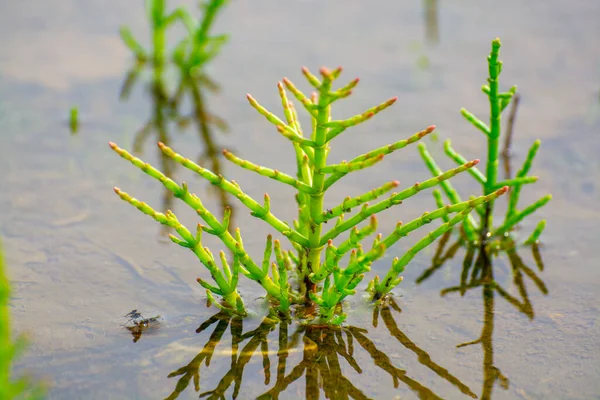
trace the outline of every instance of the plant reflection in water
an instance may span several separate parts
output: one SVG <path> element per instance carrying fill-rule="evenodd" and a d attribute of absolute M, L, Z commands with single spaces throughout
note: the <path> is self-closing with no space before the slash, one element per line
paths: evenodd
<path fill-rule="evenodd" d="M 438 5 L 438 0 L 423 0 L 424 15 L 425 25 L 425 40 L 427 44 L 435 45 L 439 43 L 439 28 Z"/>
<path fill-rule="evenodd" d="M 292 325 L 287 321 L 271 316 L 265 317 L 256 329 L 243 333 L 243 322 L 241 318 L 220 312 L 207 320 L 195 331 L 199 333 L 216 324 L 215 328 L 203 348 L 191 362 L 168 375 L 169 378 L 179 377 L 174 390 L 166 399 L 175 399 L 193 382 L 195 391 L 200 393 L 200 398 L 215 399 L 242 398 L 244 370 L 254 356 L 262 358 L 262 367 L 265 386 L 272 385 L 256 398 L 261 399 L 295 398 L 318 399 L 322 394 L 328 399 L 366 399 L 371 398 L 359 387 L 355 386 L 357 380 L 349 377 L 347 371 L 362 375 L 365 368 L 375 368 L 378 373 L 388 375 L 396 389 L 403 383 L 421 399 L 437 399 L 442 398 L 424 385 L 408 376 L 408 372 L 394 365 L 389 356 L 379 348 L 366 329 L 352 326 L 336 327 L 326 327 L 311 325 Z M 431 360 L 429 354 L 414 343 L 400 330 L 394 318 L 393 310 L 400 314 L 400 309 L 392 299 L 388 303 L 376 308 L 373 315 L 374 328 L 382 320 L 390 336 L 394 338 L 403 346 L 416 354 L 420 363 L 454 386 L 464 394 L 472 398 L 478 397 L 468 387 L 446 369 Z M 211 390 L 200 391 L 201 365 L 208 367 L 214 354 L 220 355 L 231 355 L 230 367 Z M 218 347 L 228 327 L 231 335 L 231 348 L 220 350 Z M 305 377 L 304 393 L 291 393 L 291 385 Z M 368 365 L 359 365 L 359 360 L 371 359 Z M 290 368 L 289 363 L 299 357 L 300 361 Z M 277 358 L 277 365 L 272 367 L 272 358 Z M 271 377 L 272 370 L 276 371 L 275 377 Z M 226 395 L 232 386 L 232 393 Z M 211 383 L 216 380 L 207 378 Z M 277 336 L 276 342 L 272 337 Z M 217 371 L 218 367 L 211 370 Z"/>
<path fill-rule="evenodd" d="M 463 296 L 469 291 L 480 288 L 482 292 L 484 314 L 482 332 L 478 339 L 458 345 L 459 348 L 473 345 L 481 344 L 483 352 L 483 385 L 481 399 L 490 399 L 496 382 L 505 390 L 509 388 L 509 379 L 494 365 L 493 335 L 494 329 L 495 296 L 498 295 L 531 320 L 534 318 L 534 311 L 529 296 L 526 283 L 526 277 L 532 282 L 543 295 L 548 294 L 548 289 L 535 270 L 526 265 L 519 254 L 512 238 L 508 237 L 485 243 L 480 247 L 467 247 L 460 277 L 460 283 L 456 286 L 452 286 L 441 291 L 441 296 L 456 292 Z M 454 257 L 458 249 L 465 245 L 463 239 L 458 239 L 453 245 L 448 245 L 451 233 L 447 233 L 441 239 L 431 266 L 417 279 L 417 283 L 421 283 L 430 277 L 443 266 L 446 262 Z M 512 284 L 516 289 L 518 296 L 513 296 L 510 290 L 499 283 L 495 276 L 495 269 L 502 266 L 494 266 L 494 258 L 499 258 L 501 254 L 505 254 L 509 262 Z M 532 256 L 538 271 L 542 272 L 544 268 L 539 249 L 539 244 L 530 245 Z"/>

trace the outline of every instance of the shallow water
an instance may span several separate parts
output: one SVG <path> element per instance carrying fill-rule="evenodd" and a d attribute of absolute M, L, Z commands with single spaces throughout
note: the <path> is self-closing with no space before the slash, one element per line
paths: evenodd
<path fill-rule="evenodd" d="M 400 96 L 394 107 L 344 135 L 342 148 L 334 148 L 331 159 L 340 160 L 409 135 L 435 123 L 440 139 L 451 138 L 458 152 L 483 159 L 483 138 L 459 116 L 460 106 L 485 117 L 487 104 L 479 88 L 484 82 L 490 39 L 502 38 L 503 86 L 518 84 L 522 99 L 517 118 L 513 160 L 518 167 L 533 139 L 542 138 L 542 146 L 533 168 L 540 182 L 523 190 L 522 205 L 551 192 L 554 199 L 521 227 L 528 233 L 542 217 L 548 220 L 541 250 L 545 270 L 538 271 L 528 248 L 518 252 L 547 288 L 546 296 L 528 275 L 523 278 L 535 316 L 532 320 L 498 294 L 491 306 L 484 287 L 440 297 L 440 290 L 459 283 L 463 250 L 419 286 L 414 282 L 429 267 L 436 248 L 427 249 L 411 263 L 397 292 L 401 315 L 391 309 L 396 331 L 388 314 L 374 328 L 370 309 L 359 300 L 353 302 L 349 326 L 340 336 L 311 332 L 298 334 L 288 353 L 286 375 L 301 374 L 287 386 L 277 382 L 279 335 L 284 326 L 267 321 L 265 329 L 240 337 L 260 326 L 264 312 L 255 284 L 243 284 L 246 300 L 259 315 L 240 324 L 228 322 L 209 366 L 200 367 L 200 391 L 196 392 L 192 381 L 179 398 L 191 398 L 220 387 L 226 399 L 233 397 L 236 375 L 240 386 L 239 398 L 253 398 L 279 387 L 283 398 L 314 398 L 319 374 L 343 376 L 336 384 L 354 398 L 470 398 L 600 398 L 600 314 L 598 286 L 600 277 L 594 248 L 599 229 L 600 73 L 600 4 L 596 1 L 478 2 L 438 2 L 438 40 L 428 34 L 422 3 L 381 1 L 373 8 L 358 0 L 233 2 L 220 16 L 216 31 L 230 33 L 230 42 L 209 69 L 210 76 L 221 86 L 221 94 L 207 94 L 209 109 L 229 123 L 229 134 L 214 132 L 214 146 L 230 148 L 244 158 L 292 172 L 290 145 L 247 105 L 245 93 L 249 92 L 269 109 L 280 110 L 275 83 L 285 75 L 304 88 L 299 67 L 345 66 L 344 78 L 361 77 L 359 88 L 335 113 L 341 117 L 359 112 L 393 95 Z M 111 140 L 131 149 L 136 131 L 147 122 L 152 105 L 140 87 L 126 103 L 118 102 L 119 87 L 131 61 L 117 34 L 120 24 L 130 24 L 138 38 L 147 35 L 142 6 L 115 1 L 44 1 L 32 6 L 23 1 L 3 5 L 1 14 L 0 97 L 0 227 L 14 288 L 13 315 L 16 331 L 30 333 L 32 344 L 17 366 L 52 382 L 49 398 L 165 398 L 175 390 L 178 378 L 166 376 L 190 363 L 203 349 L 216 327 L 194 332 L 217 311 L 205 308 L 205 295 L 194 278 L 207 275 L 192 255 L 164 242 L 157 224 L 118 199 L 110 189 L 115 185 L 157 207 L 163 202 L 163 188 L 111 152 L 106 143 Z M 429 176 L 414 148 L 408 147 L 376 166 L 376 173 L 355 174 L 334 186 L 328 200 L 332 206 L 347 194 L 359 194 L 393 178 L 406 186 Z M 267 179 L 242 172 L 223 161 L 223 174 L 245 183 L 244 190 L 257 197 L 268 191 L 278 214 L 289 217 L 295 210 L 290 194 Z M 133 309 L 163 317 L 161 328 L 133 342 L 122 316 Z M 398 219 L 406 220 L 435 205 L 426 193 L 381 217 L 380 230 L 389 233 Z M 246 232 L 245 245 L 252 254 L 261 254 L 265 227 L 236 205 L 235 221 Z M 192 158 L 206 150 L 191 128 L 181 134 L 172 130 L 171 145 Z M 494 278 L 513 297 L 524 301 L 504 255 L 494 262 Z M 223 202 L 200 180 L 178 168 L 174 176 L 191 184 L 213 211 Z M 71 138 L 64 120 L 71 105 L 78 105 L 84 117 L 79 134 Z M 144 158 L 157 165 L 156 137 L 150 137 L 144 145 Z M 271 376 L 266 385 L 260 345 L 267 342 Z M 197 219 L 176 202 L 173 210 L 190 225 Z M 477 339 L 484 331 L 485 343 L 459 348 L 455 345 Z M 372 266 L 380 275 L 389 267 L 389 257 Z M 231 347 L 238 339 L 241 355 L 232 365 Z M 464 176 L 455 184 L 464 192 L 474 188 Z M 434 141 L 426 141 L 439 160 L 443 158 Z M 343 390 L 332 395 L 328 386 L 321 394 L 345 399 Z M 349 358 L 348 337 L 353 336 L 354 359 Z M 390 367 L 374 348 L 389 356 Z M 298 327 L 288 326 L 290 339 Z"/>

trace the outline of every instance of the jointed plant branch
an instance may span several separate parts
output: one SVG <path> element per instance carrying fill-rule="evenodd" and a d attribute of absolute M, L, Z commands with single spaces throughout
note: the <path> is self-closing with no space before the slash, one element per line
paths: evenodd
<path fill-rule="evenodd" d="M 239 272 L 260 284 L 277 305 L 280 312 L 286 314 L 293 303 L 317 303 L 321 322 L 338 325 L 346 315 L 338 312 L 340 303 L 354 293 L 373 263 L 401 238 L 435 219 L 443 219 L 444 223 L 432 231 L 394 262 L 384 280 L 380 282 L 377 277 L 370 283 L 368 289 L 373 299 L 378 300 L 390 292 L 401 280 L 400 274 L 415 255 L 454 225 L 462 222 L 472 210 L 506 192 L 506 187 L 496 189 L 480 197 L 439 208 L 405 224 L 399 223 L 394 231 L 386 236 L 378 234 L 369 250 L 363 250 L 361 243 L 378 229 L 375 214 L 398 204 L 425 189 L 446 184 L 448 179 L 475 166 L 480 160 L 466 161 L 458 167 L 439 174 L 432 178 L 388 195 L 386 199 L 378 200 L 400 184 L 392 181 L 356 197 L 346 197 L 340 205 L 326 211 L 323 206 L 325 191 L 338 180 L 350 173 L 372 167 L 389 154 L 419 140 L 436 129 L 431 126 L 405 139 L 365 153 L 351 160 L 335 164 L 328 164 L 329 144 L 347 129 L 364 122 L 393 104 L 395 97 L 350 118 L 334 120 L 332 116 L 332 103 L 349 96 L 358 83 L 358 78 L 337 90 L 332 85 L 342 72 L 341 68 L 331 70 L 322 67 L 319 78 L 303 67 L 302 73 L 317 92 L 309 97 L 286 78 L 277 85 L 283 109 L 283 119 L 266 109 L 252 96 L 247 96 L 250 105 L 292 143 L 296 157 L 297 170 L 294 176 L 240 158 L 224 149 L 224 156 L 236 165 L 295 188 L 298 207 L 298 217 L 291 225 L 272 214 L 269 194 L 260 202 L 242 190 L 239 184 L 198 165 L 159 142 L 159 147 L 166 156 L 194 172 L 222 190 L 232 194 L 257 218 L 262 219 L 287 239 L 294 251 L 285 250 L 283 245 L 269 236 L 261 266 L 251 258 L 244 249 L 239 228 L 234 238 L 228 231 L 229 212 L 221 223 L 184 184 L 179 185 L 148 164 L 112 143 L 111 147 L 119 154 L 150 176 L 158 180 L 177 197 L 194 209 L 208 226 L 199 226 L 195 236 L 180 225 L 173 213 L 160 214 L 117 189 L 120 197 L 158 221 L 174 227 L 182 239 L 172 237 L 173 241 L 193 251 L 210 272 L 216 286 L 199 279 L 211 300 L 215 294 L 222 298 L 222 308 L 244 315 L 246 311 L 236 287 Z M 201 244 L 201 231 L 218 237 L 234 255 L 232 269 L 222 253 L 221 258 L 222 268 L 218 269 L 211 252 Z M 306 136 L 301 126 L 294 106 L 287 96 L 286 87 L 311 115 L 312 127 L 310 136 Z M 295 275 L 300 287 L 292 288 L 288 282 L 289 271 Z M 323 232 L 323 224 L 336 217 L 336 223 L 328 232 Z M 349 237 L 336 246 L 332 242 L 345 232 L 349 232 Z M 348 252 L 350 257 L 346 267 L 341 266 L 342 259 Z M 357 208 L 358 212 L 346 219 L 345 215 Z M 358 227 L 365 219 L 371 219 L 365 227 Z M 274 251 L 275 262 L 269 261 Z"/>

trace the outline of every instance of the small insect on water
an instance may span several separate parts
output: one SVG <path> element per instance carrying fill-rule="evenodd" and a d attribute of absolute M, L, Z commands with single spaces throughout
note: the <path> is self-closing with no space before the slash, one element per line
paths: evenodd
<path fill-rule="evenodd" d="M 123 316 L 128 319 L 127 323 L 124 325 L 126 329 L 130 331 L 133 337 L 133 342 L 136 343 L 140 338 L 144 332 L 150 332 L 156 330 L 160 327 L 160 320 L 161 316 L 159 315 L 149 318 L 144 318 L 142 314 L 135 309 Z"/>

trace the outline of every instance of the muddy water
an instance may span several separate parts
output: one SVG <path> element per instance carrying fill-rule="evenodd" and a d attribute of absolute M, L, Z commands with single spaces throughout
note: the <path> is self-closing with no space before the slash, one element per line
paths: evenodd
<path fill-rule="evenodd" d="M 111 139 L 130 149 L 136 131 L 147 122 L 152 106 L 140 87 L 125 104 L 117 102 L 119 87 L 131 61 L 116 35 L 121 24 L 130 24 L 138 37 L 146 35 L 142 6 L 113 1 L 84 2 L 47 0 L 32 7 L 24 2 L 3 5 L 0 20 L 2 41 L 0 56 L 0 225 L 14 289 L 13 314 L 16 330 L 29 333 L 33 344 L 17 366 L 52 382 L 50 398 L 165 398 L 175 391 L 180 375 L 168 378 L 169 374 L 191 364 L 190 372 L 211 353 L 210 367 L 200 366 L 198 393 L 192 376 L 179 398 L 193 398 L 204 392 L 230 397 L 253 398 L 268 393 L 286 398 L 316 398 L 318 376 L 329 377 L 336 385 L 323 384 L 322 396 L 364 398 L 598 398 L 600 391 L 600 314 L 597 289 L 600 279 L 595 250 L 599 229 L 600 71 L 600 5 L 596 1 L 494 2 L 438 2 L 437 24 L 426 21 L 425 4 L 387 1 L 368 7 L 361 1 L 234 2 L 220 17 L 216 31 L 231 33 L 231 41 L 208 71 L 221 88 L 220 95 L 207 94 L 209 109 L 229 122 L 229 134 L 214 133 L 214 146 L 235 150 L 241 157 L 292 172 L 291 147 L 247 105 L 244 94 L 250 92 L 268 108 L 278 110 L 275 81 L 286 75 L 304 88 L 299 66 L 345 65 L 344 78 L 362 77 L 355 95 L 341 104 L 335 116 L 348 116 L 398 94 L 396 106 L 364 125 L 346 133 L 341 147 L 334 148 L 331 159 L 340 160 L 409 135 L 434 123 L 440 138 L 451 138 L 456 149 L 471 158 L 484 157 L 483 139 L 459 115 L 460 106 L 485 116 L 486 104 L 479 88 L 484 82 L 490 39 L 502 37 L 503 84 L 518 84 L 522 99 L 517 119 L 513 161 L 519 165 L 534 138 L 544 141 L 533 170 L 541 181 L 523 191 L 523 205 L 551 192 L 554 200 L 521 227 L 527 233 L 542 218 L 549 220 L 541 250 L 545 268 L 540 272 L 529 249 L 519 249 L 519 255 L 543 285 L 524 272 L 523 285 L 515 284 L 507 255 L 494 260 L 494 278 L 509 296 L 489 295 L 485 286 L 440 297 L 440 291 L 460 283 L 463 250 L 418 286 L 415 282 L 430 265 L 435 249 L 427 249 L 407 269 L 397 302 L 403 311 L 383 310 L 376 319 L 360 300 L 354 301 L 348 328 L 338 334 L 298 331 L 298 327 L 263 321 L 262 293 L 251 283 L 242 285 L 247 301 L 259 316 L 243 322 L 217 321 L 199 333 L 195 331 L 217 311 L 204 306 L 205 298 L 194 278 L 207 275 L 191 254 L 165 243 L 156 224 L 119 200 L 110 190 L 115 185 L 159 208 L 164 200 L 161 188 L 113 154 L 105 143 Z M 377 166 L 374 173 L 355 174 L 334 187 L 328 201 L 333 206 L 347 194 L 359 194 L 392 178 L 408 185 L 428 177 L 415 148 L 407 148 Z M 244 190 L 257 197 L 267 190 L 279 215 L 290 218 L 295 210 L 289 193 L 266 179 L 243 173 L 223 163 L 223 173 L 244 183 Z M 425 193 L 382 217 L 379 229 L 388 233 L 396 223 L 435 206 Z M 122 316 L 133 309 L 163 318 L 161 327 L 134 342 Z M 253 254 L 260 254 L 265 227 L 237 206 L 236 221 L 247 232 L 245 243 Z M 191 129 L 180 133 L 171 127 L 171 145 L 193 158 L 206 153 L 206 146 Z M 175 171 L 176 179 L 189 181 L 211 209 L 218 210 L 222 201 L 201 181 L 182 170 Z M 83 116 L 80 134 L 71 138 L 63 119 L 71 105 L 78 105 Z M 144 144 L 144 159 L 159 164 L 153 136 Z M 191 226 L 196 218 L 176 202 L 172 208 Z M 468 179 L 456 180 L 462 192 L 474 189 Z M 276 376 L 285 354 L 286 376 Z M 389 258 L 372 267 L 385 273 Z M 485 340 L 470 346 L 455 346 L 481 337 Z M 439 142 L 428 141 L 440 160 Z M 270 361 L 265 375 L 261 349 Z M 535 317 L 521 311 L 528 301 Z M 280 337 L 287 337 L 291 345 L 280 347 Z M 212 339 L 217 347 L 205 346 Z"/>

